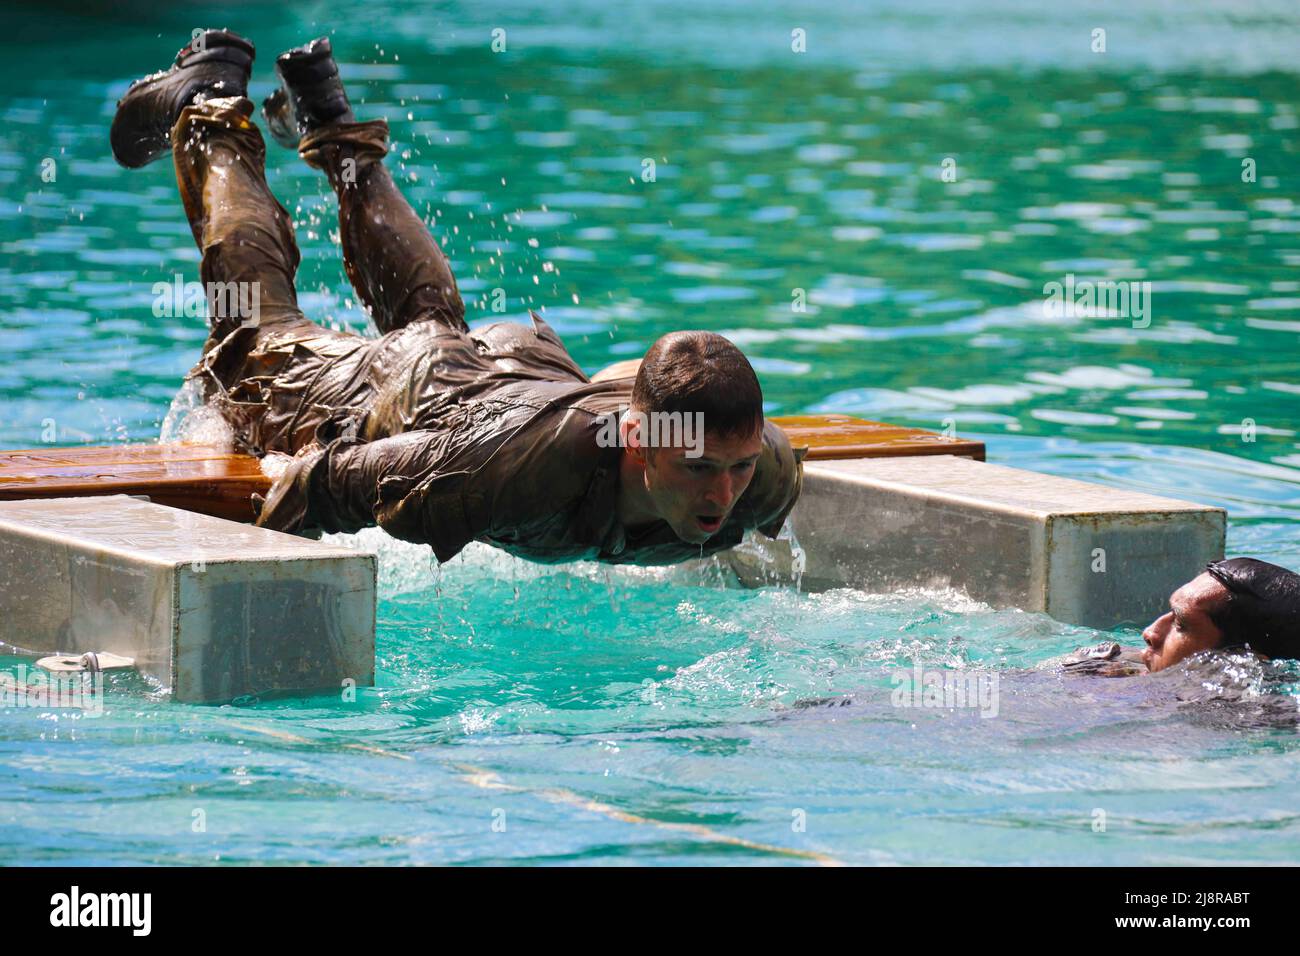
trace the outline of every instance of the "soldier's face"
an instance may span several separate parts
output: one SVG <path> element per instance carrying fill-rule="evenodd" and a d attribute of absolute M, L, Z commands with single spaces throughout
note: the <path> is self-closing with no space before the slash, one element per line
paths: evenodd
<path fill-rule="evenodd" d="M 753 435 L 721 436 L 705 432 L 699 457 L 687 456 L 693 449 L 678 447 L 661 447 L 646 449 L 646 487 L 660 515 L 683 541 L 702 544 L 720 529 L 753 477 L 757 461 L 763 449 L 763 432 L 760 426 Z"/>
<path fill-rule="evenodd" d="M 1221 629 L 1211 620 L 1210 613 L 1230 597 L 1227 589 L 1209 574 L 1203 573 L 1180 588 L 1170 596 L 1170 609 L 1145 629 L 1143 636 L 1147 646 L 1141 657 L 1151 673 L 1162 670 L 1200 651 L 1218 647 L 1223 637 Z"/>

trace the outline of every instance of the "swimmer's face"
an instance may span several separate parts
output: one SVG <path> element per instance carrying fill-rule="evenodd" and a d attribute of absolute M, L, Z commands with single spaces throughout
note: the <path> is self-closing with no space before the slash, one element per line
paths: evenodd
<path fill-rule="evenodd" d="M 658 514 L 682 540 L 695 544 L 703 544 L 719 530 L 750 483 L 763 448 L 763 430 L 759 426 L 752 435 L 719 435 L 705 431 L 702 441 L 693 447 L 628 448 L 632 453 L 644 462 L 645 486 Z"/>
<path fill-rule="evenodd" d="M 1147 647 L 1141 656 L 1150 673 L 1163 670 L 1198 652 L 1219 647 L 1223 633 L 1209 615 L 1229 599 L 1229 591 L 1209 574 L 1203 573 L 1173 593 L 1170 598 L 1170 610 L 1147 627 L 1143 634 Z"/>

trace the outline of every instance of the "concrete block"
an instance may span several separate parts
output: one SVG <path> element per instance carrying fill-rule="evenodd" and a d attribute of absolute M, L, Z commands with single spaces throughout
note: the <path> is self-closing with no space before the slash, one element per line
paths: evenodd
<path fill-rule="evenodd" d="M 1223 554 L 1227 514 L 1222 509 L 952 456 L 917 458 L 840 460 L 806 463 L 803 493 L 789 521 L 802 555 L 802 584 L 813 590 L 845 586 L 877 591 L 913 586 L 951 587 L 991 605 L 1046 612 L 1059 620 L 1101 628 L 1147 623 L 1166 608 L 1169 593 Z M 766 554 L 734 552 L 733 567 L 749 583 L 761 583 L 760 564 L 792 575 L 799 561 L 785 542 L 762 544 Z"/>
<path fill-rule="evenodd" d="M 22 652 L 37 654 L 107 652 L 135 659 L 138 670 L 167 686 L 179 702 L 221 702 L 244 696 L 296 691 L 337 690 L 349 677 L 359 686 L 373 685 L 377 558 L 370 554 L 119 495 L 112 496 L 0 501 L 0 641 Z"/>

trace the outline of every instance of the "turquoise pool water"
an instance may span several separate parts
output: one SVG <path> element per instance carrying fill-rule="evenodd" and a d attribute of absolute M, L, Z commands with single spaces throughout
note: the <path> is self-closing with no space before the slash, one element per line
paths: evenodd
<path fill-rule="evenodd" d="M 0 114 L 0 446 L 154 440 L 205 335 L 195 320 L 153 318 L 153 283 L 197 276 L 197 258 L 166 163 L 131 173 L 114 165 L 105 139 L 114 101 L 134 75 L 160 67 L 195 25 L 225 25 L 252 36 L 260 51 L 254 94 L 266 95 L 274 53 L 330 28 L 361 113 L 391 120 L 395 164 L 413 201 L 430 215 L 483 322 L 491 289 L 505 288 L 511 316 L 541 309 L 588 370 L 637 354 L 667 329 L 699 326 L 728 334 L 751 354 L 773 414 L 835 410 L 983 437 L 993 461 L 1222 505 L 1230 511 L 1229 552 L 1300 565 L 1300 188 L 1296 180 L 1300 100 L 1294 8 L 1191 3 L 1160 13 L 1096 3 L 1050 14 L 1009 4 L 893 3 L 809 11 L 780 3 L 554 5 L 357 6 L 326 1 L 301 10 L 194 6 L 163 13 L 129 2 L 102 17 L 9 15 Z M 359 538 L 382 556 L 377 685 L 348 704 L 329 696 L 216 708 L 173 705 L 136 676 L 115 678 L 103 717 L 53 710 L 0 710 L 0 862 L 1109 863 L 1295 862 L 1297 851 L 1294 672 L 1223 659 L 1152 680 L 1067 680 L 1043 663 L 1105 634 L 936 592 L 878 595 L 733 588 L 720 571 L 531 566 L 477 546 L 440 570 L 424 550 L 367 531 Z M 270 183 L 299 225 L 301 304 L 320 322 L 366 330 L 340 266 L 326 184 L 293 156 L 271 146 Z M 998 678 L 999 713 L 893 707 L 893 674 L 918 664 Z M 1150 326 L 1102 312 L 1045 318 L 1042 286 L 1067 277 L 1151 282 Z M 805 30 L 807 53 L 790 51 L 793 29 Z"/>

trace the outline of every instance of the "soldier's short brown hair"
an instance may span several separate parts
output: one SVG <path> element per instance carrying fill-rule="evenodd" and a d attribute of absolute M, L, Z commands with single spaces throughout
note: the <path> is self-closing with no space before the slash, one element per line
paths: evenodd
<path fill-rule="evenodd" d="M 659 338 L 646 352 L 637 374 L 632 395 L 633 407 L 645 413 L 666 412 L 701 413 L 706 433 L 724 436 L 751 435 L 763 425 L 762 392 L 755 372 L 743 353 L 725 337 L 711 332 L 694 330 L 673 332 Z"/>

